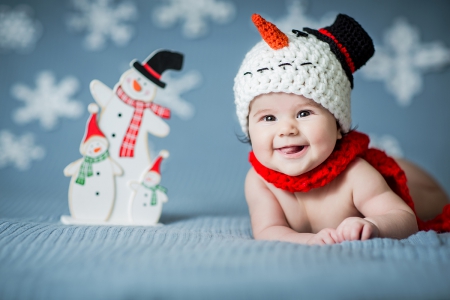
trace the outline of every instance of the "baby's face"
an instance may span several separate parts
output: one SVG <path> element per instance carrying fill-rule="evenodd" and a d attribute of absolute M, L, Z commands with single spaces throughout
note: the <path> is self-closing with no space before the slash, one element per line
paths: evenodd
<path fill-rule="evenodd" d="M 249 124 L 249 135 L 252 142 L 253 151 L 257 159 L 265 166 L 269 168 L 291 176 L 297 176 L 313 169 L 325 161 L 332 152 L 338 139 L 342 137 L 333 115 L 320 105 L 311 100 L 299 95 L 284 93 L 271 93 L 258 96 L 250 103 Z"/>

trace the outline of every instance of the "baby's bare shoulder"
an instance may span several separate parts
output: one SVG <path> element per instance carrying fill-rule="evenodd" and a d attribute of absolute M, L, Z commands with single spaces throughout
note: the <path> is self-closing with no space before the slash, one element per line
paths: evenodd
<path fill-rule="evenodd" d="M 356 206 L 359 207 L 365 203 L 373 199 L 379 199 L 379 195 L 395 195 L 390 188 L 383 176 L 368 162 L 361 158 L 358 158 L 349 165 L 347 179 L 352 188 L 353 200 Z"/>
<path fill-rule="evenodd" d="M 353 181 L 358 182 L 369 180 L 384 180 L 382 176 L 372 165 L 362 158 L 356 157 L 350 164 L 345 172 L 348 179 Z"/>
<path fill-rule="evenodd" d="M 245 192 L 247 200 L 247 202 L 251 201 L 253 199 L 259 199 L 263 196 L 269 193 L 269 191 L 265 182 L 256 172 L 254 168 L 250 168 L 250 169 L 247 174 L 245 181 Z"/>

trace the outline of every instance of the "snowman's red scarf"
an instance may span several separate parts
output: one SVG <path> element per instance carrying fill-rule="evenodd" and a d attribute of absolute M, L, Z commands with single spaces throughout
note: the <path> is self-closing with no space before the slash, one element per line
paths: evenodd
<path fill-rule="evenodd" d="M 152 102 L 146 102 L 132 99 L 124 92 L 121 86 L 119 86 L 116 92 L 117 96 L 124 102 L 129 105 L 135 107 L 134 112 L 129 126 L 123 140 L 120 150 L 119 157 L 134 157 L 134 150 L 142 119 L 143 114 L 145 109 L 150 109 L 157 115 L 163 118 L 170 118 L 170 110 L 166 108 Z"/>
<path fill-rule="evenodd" d="M 383 176 L 390 187 L 396 194 L 402 198 L 409 207 L 414 211 L 414 205 L 407 186 L 407 180 L 404 172 L 394 160 L 382 151 L 373 148 L 368 149 L 369 139 L 367 135 L 354 131 L 352 131 L 338 141 L 334 150 L 327 160 L 313 170 L 298 176 L 290 176 L 270 169 L 262 165 L 251 151 L 248 159 L 255 170 L 262 178 L 276 187 L 291 192 L 307 192 L 312 189 L 322 187 L 340 175 L 356 157 L 360 157 L 368 162 Z M 417 219 L 420 230 L 434 230 L 440 232 L 450 232 L 450 204 L 445 206 L 442 213 L 432 220 L 424 221 Z"/>

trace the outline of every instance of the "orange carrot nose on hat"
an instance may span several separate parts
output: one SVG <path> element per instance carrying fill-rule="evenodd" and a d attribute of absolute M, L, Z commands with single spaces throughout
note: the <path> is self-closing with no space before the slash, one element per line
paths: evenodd
<path fill-rule="evenodd" d="M 285 47 L 289 45 L 288 37 L 273 24 L 267 21 L 258 14 L 252 14 L 252 20 L 255 26 L 256 26 L 262 37 L 265 41 L 272 49 L 277 50 Z"/>

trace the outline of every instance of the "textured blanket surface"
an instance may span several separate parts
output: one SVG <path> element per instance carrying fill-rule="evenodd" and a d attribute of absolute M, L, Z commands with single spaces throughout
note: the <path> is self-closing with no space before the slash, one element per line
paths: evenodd
<path fill-rule="evenodd" d="M 57 218 L 37 219 L 0 218 L 0 299 L 321 299 L 328 298 L 339 299 L 414 298 L 421 299 L 450 298 L 450 234 L 437 234 L 433 232 L 420 232 L 405 240 L 375 239 L 363 242 L 351 242 L 330 246 L 309 246 L 280 242 L 256 241 L 252 239 L 250 223 L 248 216 L 164 216 L 164 227 L 131 227 L 67 226 L 60 224 Z"/>

